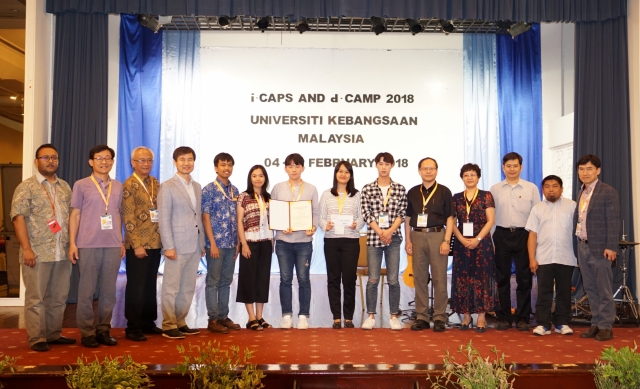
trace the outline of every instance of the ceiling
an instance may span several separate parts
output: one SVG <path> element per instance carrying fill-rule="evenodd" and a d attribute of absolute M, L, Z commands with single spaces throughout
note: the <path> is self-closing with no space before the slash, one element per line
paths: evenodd
<path fill-rule="evenodd" d="M 18 130 L 22 130 L 23 117 L 25 42 L 25 30 L 26 0 L 0 0 L 0 124 Z"/>

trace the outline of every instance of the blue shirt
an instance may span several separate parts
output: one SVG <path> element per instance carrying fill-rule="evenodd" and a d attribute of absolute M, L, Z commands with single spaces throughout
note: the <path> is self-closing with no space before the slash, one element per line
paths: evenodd
<path fill-rule="evenodd" d="M 217 177 L 215 182 L 210 183 L 203 188 L 202 195 L 202 213 L 206 213 L 210 215 L 210 220 L 215 242 L 218 248 L 236 248 L 238 241 L 236 201 L 239 194 L 238 189 L 229 182 L 229 186 L 225 186 Z M 207 249 L 211 247 L 211 243 L 205 234 L 205 241 Z M 216 184 L 216 181 L 224 191 L 224 194 Z"/>

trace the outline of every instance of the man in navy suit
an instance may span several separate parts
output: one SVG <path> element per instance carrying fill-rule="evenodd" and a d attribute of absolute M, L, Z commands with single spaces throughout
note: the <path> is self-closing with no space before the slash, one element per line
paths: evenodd
<path fill-rule="evenodd" d="M 611 262 L 616 259 L 619 239 L 620 209 L 618 192 L 612 187 L 598 180 L 601 169 L 601 162 L 599 157 L 587 153 L 579 159 L 576 165 L 579 178 L 583 184 L 578 195 L 578 203 L 574 215 L 574 222 L 576 227 L 578 262 L 592 315 L 591 326 L 587 332 L 581 334 L 580 338 L 594 338 L 599 341 L 606 341 L 613 338 L 612 325 L 615 319 L 615 306 L 612 289 L 612 275 Z"/>

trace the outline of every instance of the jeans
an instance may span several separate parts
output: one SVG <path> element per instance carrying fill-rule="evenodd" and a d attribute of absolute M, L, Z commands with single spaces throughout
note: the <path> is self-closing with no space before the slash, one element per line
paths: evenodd
<path fill-rule="evenodd" d="M 309 316 L 311 295 L 311 288 L 309 274 L 310 263 L 313 249 L 312 242 L 289 243 L 277 239 L 275 247 L 280 269 L 280 283 L 279 292 L 281 305 L 282 315 L 293 315 L 292 300 L 292 288 L 293 270 L 295 266 L 299 289 L 299 315 Z"/>
<path fill-rule="evenodd" d="M 209 247 L 206 251 L 207 271 L 205 293 L 207 311 L 209 320 L 223 320 L 229 315 L 229 306 L 230 286 L 232 282 L 234 273 L 236 248 L 219 248 L 220 255 L 218 259 L 211 257 Z"/>
<path fill-rule="evenodd" d="M 368 271 L 369 275 L 366 290 L 366 297 L 367 313 L 372 314 L 376 314 L 376 309 L 381 267 L 383 254 L 385 258 L 389 288 L 389 305 L 391 314 L 397 314 L 399 310 L 400 292 L 400 287 L 398 277 L 399 272 L 400 248 L 401 238 L 397 235 L 393 235 L 390 245 L 382 247 L 375 247 L 367 246 L 367 251 Z"/>

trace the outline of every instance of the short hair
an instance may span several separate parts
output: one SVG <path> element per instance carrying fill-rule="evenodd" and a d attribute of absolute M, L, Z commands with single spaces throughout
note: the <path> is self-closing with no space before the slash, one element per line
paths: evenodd
<path fill-rule="evenodd" d="M 195 151 L 191 148 L 187 146 L 181 146 L 177 148 L 176 148 L 173 153 L 173 161 L 177 161 L 180 156 L 188 154 L 192 154 L 195 162 L 196 158 L 196 154 Z"/>
<path fill-rule="evenodd" d="M 305 160 L 304 159 L 301 155 L 297 153 L 295 153 L 288 155 L 285 159 L 285 163 L 284 161 L 285 166 L 291 165 L 292 163 L 295 165 L 300 165 L 304 167 Z"/>
<path fill-rule="evenodd" d="M 420 160 L 418 164 L 418 167 L 420 170 L 422 162 L 424 162 L 426 160 L 430 160 L 434 162 L 436 166 L 436 169 L 438 169 L 438 164 L 436 160 L 434 158 L 430 157 L 425 157 Z"/>
<path fill-rule="evenodd" d="M 563 188 L 563 182 L 561 178 L 555 175 L 551 175 L 544 177 L 541 183 L 541 187 L 545 187 L 544 186 L 547 181 L 557 181 L 561 188 L 562 186 Z"/>
<path fill-rule="evenodd" d="M 227 162 L 231 162 L 232 165 L 235 165 L 235 162 L 233 158 L 230 154 L 224 152 L 217 154 L 214 158 L 214 166 L 217 167 L 219 162 L 223 161 Z"/>
<path fill-rule="evenodd" d="M 374 160 L 376 164 L 383 160 L 384 160 L 384 162 L 390 163 L 394 166 L 395 162 L 394 158 L 392 154 L 388 152 L 381 152 L 376 155 L 376 156 Z"/>
<path fill-rule="evenodd" d="M 50 148 L 56 151 L 57 154 L 58 152 L 58 151 L 54 145 L 49 143 L 45 144 L 43 144 L 37 148 L 36 152 L 35 153 L 35 158 L 37 159 L 40 150 L 46 148 Z"/>
<path fill-rule="evenodd" d="M 155 158 L 153 150 L 150 149 L 150 148 L 143 146 L 139 146 L 132 150 L 131 155 L 131 160 L 133 160 L 135 152 L 143 150 L 148 151 L 151 153 L 153 159 Z"/>
<path fill-rule="evenodd" d="M 255 195 L 254 189 L 251 180 L 251 175 L 255 170 L 260 169 L 265 177 L 265 181 L 261 189 L 261 194 L 265 202 L 268 202 L 270 198 L 270 194 L 268 192 L 269 184 L 269 180 L 266 168 L 261 165 L 254 165 L 249 171 L 247 178 L 247 187 L 246 192 L 252 199 Z"/>
<path fill-rule="evenodd" d="M 518 160 L 520 165 L 522 165 L 523 159 L 521 155 L 515 152 L 510 152 L 506 154 L 505 154 L 503 158 L 502 159 L 502 165 L 505 165 L 508 161 L 517 159 Z"/>
<path fill-rule="evenodd" d="M 463 178 L 464 173 L 465 173 L 469 171 L 474 171 L 479 179 L 481 176 L 481 168 L 476 164 L 471 163 L 467 163 L 462 166 L 460 170 L 460 178 Z"/>
<path fill-rule="evenodd" d="M 346 191 L 349 195 L 350 198 L 356 195 L 358 191 L 355 187 L 354 178 L 354 174 L 352 165 L 347 160 L 342 160 L 337 163 L 334 169 L 333 181 L 333 185 L 331 191 L 332 195 L 337 196 L 339 195 L 337 189 L 338 185 L 337 178 L 337 174 L 341 166 L 344 166 L 348 170 L 350 174 L 350 178 L 346 186 Z"/>
<path fill-rule="evenodd" d="M 103 151 L 107 150 L 110 152 L 112 160 L 114 157 L 115 159 L 115 151 L 107 145 L 106 144 L 102 144 L 94 147 L 89 151 L 89 158 L 90 160 L 94 159 L 95 154 L 99 153 Z"/>
<path fill-rule="evenodd" d="M 591 154 L 585 154 L 577 161 L 576 166 L 576 171 L 579 167 L 579 166 L 588 164 L 590 162 L 597 168 L 601 168 L 601 161 L 599 157 L 595 155 Z"/>

